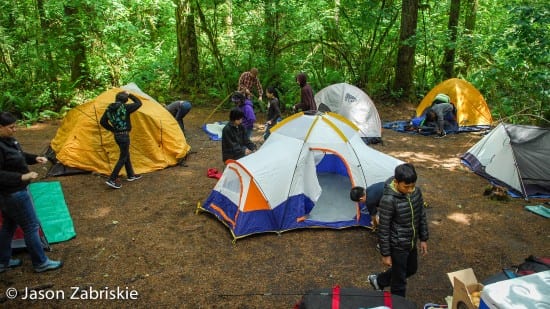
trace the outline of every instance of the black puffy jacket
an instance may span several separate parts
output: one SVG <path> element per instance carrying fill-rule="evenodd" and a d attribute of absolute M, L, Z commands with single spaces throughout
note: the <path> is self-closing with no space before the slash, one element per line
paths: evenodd
<path fill-rule="evenodd" d="M 391 256 L 392 249 L 411 250 L 416 247 L 417 240 L 427 241 L 429 237 L 427 222 L 423 199 L 420 188 L 416 187 L 414 191 L 410 194 L 406 195 L 399 192 L 394 189 L 391 184 L 394 178 L 392 177 L 385 182 L 384 194 L 380 202 L 378 210 L 379 216 L 378 234 L 379 238 L 380 250 L 382 256 Z"/>

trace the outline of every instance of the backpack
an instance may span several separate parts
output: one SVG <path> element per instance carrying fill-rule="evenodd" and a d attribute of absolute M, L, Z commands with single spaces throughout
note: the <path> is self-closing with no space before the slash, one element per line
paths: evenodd
<path fill-rule="evenodd" d="M 504 268 L 502 272 L 496 274 L 488 278 L 482 282 L 485 285 L 501 281 L 523 276 L 533 274 L 539 272 L 550 270 L 550 257 L 537 257 L 533 255 L 529 255 L 521 264 L 512 266 L 508 268 Z"/>
<path fill-rule="evenodd" d="M 124 103 L 118 102 L 110 104 L 106 111 L 110 124 L 115 128 L 115 132 L 126 131 L 128 130 L 128 124 L 126 120 L 127 118 L 127 110 Z"/>
<path fill-rule="evenodd" d="M 550 270 L 550 257 L 536 257 L 532 255 L 526 258 L 524 262 L 518 265 L 516 273 L 520 276 L 527 275 L 548 270 Z"/>

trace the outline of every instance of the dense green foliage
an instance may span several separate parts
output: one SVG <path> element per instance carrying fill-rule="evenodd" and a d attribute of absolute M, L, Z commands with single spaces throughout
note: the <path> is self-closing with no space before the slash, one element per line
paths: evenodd
<path fill-rule="evenodd" d="M 402 98 L 400 93 L 390 89 L 394 79 L 399 35 L 401 1 L 315 0 L 228 0 L 173 1 L 159 0 L 22 0 L 1 2 L 0 7 L 0 66 L 1 82 L 0 110 L 15 111 L 29 121 L 55 116 L 111 87 L 134 82 L 161 103 L 184 97 L 198 104 L 218 103 L 235 89 L 240 73 L 252 67 L 259 67 L 263 87 L 273 85 L 280 89 L 282 101 L 289 106 L 298 100 L 298 88 L 293 77 L 302 70 L 307 73 L 315 91 L 335 82 L 348 82 L 363 88 L 380 104 L 388 104 Z M 550 126 L 550 100 L 548 43 L 550 39 L 549 6 L 543 0 L 519 1 L 478 0 L 475 32 L 467 32 L 463 26 L 467 8 L 462 8 L 457 43 L 450 42 L 447 27 L 449 6 L 448 2 L 423 0 L 420 7 L 417 34 L 408 44 L 416 44 L 414 85 L 418 100 L 443 79 L 441 65 L 445 47 L 452 43 L 457 51 L 455 66 L 458 77 L 468 80 L 483 93 L 496 118 L 512 122 Z M 194 9 L 189 13 L 195 21 L 198 47 L 199 73 L 193 78 L 198 82 L 186 93 L 177 93 L 176 61 L 178 39 L 176 7 L 187 3 Z"/>

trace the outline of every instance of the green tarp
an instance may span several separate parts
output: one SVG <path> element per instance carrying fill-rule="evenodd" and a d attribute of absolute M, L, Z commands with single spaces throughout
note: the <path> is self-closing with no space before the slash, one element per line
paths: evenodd
<path fill-rule="evenodd" d="M 42 229 L 49 243 L 55 243 L 69 240 L 77 235 L 74 229 L 73 222 L 66 204 L 60 182 L 58 181 L 50 182 L 37 182 L 29 184 L 29 190 L 32 196 L 37 215 L 41 223 Z"/>

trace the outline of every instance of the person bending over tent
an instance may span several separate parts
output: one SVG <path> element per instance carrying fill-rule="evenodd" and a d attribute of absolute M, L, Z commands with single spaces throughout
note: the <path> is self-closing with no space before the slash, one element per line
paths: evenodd
<path fill-rule="evenodd" d="M 437 94 L 432 102 L 431 106 L 424 111 L 423 116 L 419 117 L 420 123 L 419 132 L 428 132 L 434 129 L 436 134 L 442 137 L 446 135 L 446 132 L 454 131 L 458 131 L 458 125 L 456 119 L 456 109 L 449 96 L 443 93 Z M 416 122 L 413 119 L 413 124 Z"/>
<path fill-rule="evenodd" d="M 165 106 L 167 110 L 171 113 L 178 123 L 183 133 L 185 133 L 184 127 L 183 118 L 188 114 L 192 107 L 191 103 L 188 101 L 175 101 Z"/>
<path fill-rule="evenodd" d="M 456 111 L 453 104 L 449 103 L 439 103 L 431 106 L 426 112 L 425 120 L 423 125 L 430 127 L 435 127 L 436 134 L 442 137 L 446 135 L 446 127 L 448 131 L 456 131 L 458 127 L 457 128 L 456 115 Z"/>
<path fill-rule="evenodd" d="M 106 182 L 107 186 L 117 189 L 121 189 L 121 184 L 118 179 L 119 173 L 124 165 L 127 175 L 127 181 L 139 180 L 142 176 L 134 173 L 130 157 L 130 133 L 131 129 L 130 114 L 138 110 L 142 105 L 141 100 L 134 95 L 126 91 L 122 91 L 116 94 L 115 103 L 110 104 L 101 118 L 100 123 L 106 130 L 113 132 L 115 140 L 120 150 L 119 158 L 109 178 Z M 129 97 L 134 103 L 127 104 Z"/>
<path fill-rule="evenodd" d="M 373 229 L 376 229 L 379 221 L 378 210 L 377 211 L 383 193 L 384 187 L 384 182 L 378 182 L 367 187 L 367 189 L 359 186 L 353 187 L 350 192 L 350 198 L 351 200 L 360 204 L 360 210 L 366 208 L 368 212 L 371 217 L 371 222 Z"/>
<path fill-rule="evenodd" d="M 235 108 L 230 111 L 229 116 L 230 120 L 228 124 L 225 125 L 222 131 L 222 159 L 224 163 L 228 160 L 237 160 L 251 153 L 256 150 L 256 146 L 248 137 L 245 129 L 242 124 L 244 114 L 239 108 Z"/>

